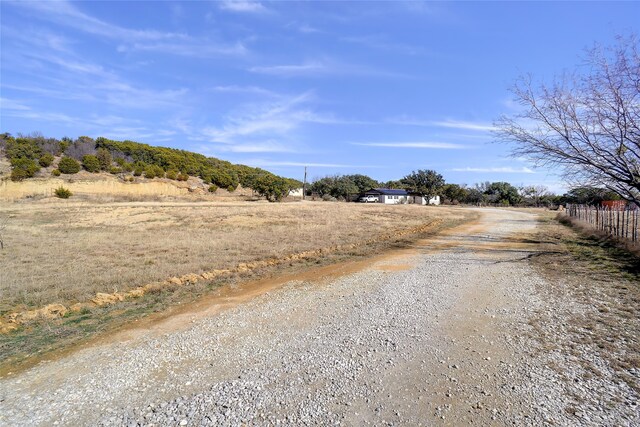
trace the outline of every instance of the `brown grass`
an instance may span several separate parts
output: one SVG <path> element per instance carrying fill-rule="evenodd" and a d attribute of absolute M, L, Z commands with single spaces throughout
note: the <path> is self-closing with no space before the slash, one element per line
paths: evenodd
<path fill-rule="evenodd" d="M 543 348 L 548 344 L 573 354 L 587 376 L 603 376 L 601 369 L 583 355 L 598 355 L 597 359 L 607 366 L 614 381 L 625 382 L 635 393 L 640 393 L 640 378 L 637 374 L 640 364 L 640 275 L 640 260 L 636 253 L 630 252 L 619 246 L 617 242 L 608 237 L 595 234 L 589 229 L 575 228 L 547 219 L 544 223 L 539 237 L 542 242 L 553 249 L 553 254 L 533 258 L 534 265 L 548 278 L 546 288 L 541 290 L 552 310 L 533 319 L 536 335 Z M 560 329 L 545 327 L 553 323 L 561 325 Z"/>
<path fill-rule="evenodd" d="M 30 308 L 53 302 L 67 303 L 90 299 L 97 292 L 125 291 L 139 285 L 179 275 L 232 267 L 239 263 L 275 258 L 292 253 L 361 241 L 388 231 L 397 231 L 418 226 L 437 218 L 461 219 L 463 215 L 459 210 L 413 206 L 391 206 L 327 203 L 299 203 L 279 204 L 257 203 L 158 203 L 150 202 L 101 204 L 56 201 L 39 203 L 9 204 L 0 206 L 0 216 L 9 217 L 5 236 L 5 250 L 0 253 L 0 294 L 4 313 L 17 307 Z"/>
<path fill-rule="evenodd" d="M 5 238 L 5 250 L 0 252 L 0 314 L 38 308 L 50 303 L 68 304 L 90 300 L 98 292 L 125 292 L 138 286 L 176 276 L 234 267 L 241 263 L 278 258 L 295 253 L 336 246 L 348 247 L 347 250 L 323 254 L 316 259 L 306 259 L 215 281 L 174 289 L 160 289 L 142 297 L 110 306 L 90 308 L 55 320 L 29 323 L 9 334 L 0 336 L 0 351 L 5 367 L 33 356 L 83 340 L 155 311 L 161 311 L 173 305 L 190 301 L 224 283 L 275 274 L 317 263 L 324 264 L 379 251 L 392 246 L 405 244 L 424 235 L 387 238 L 373 244 L 349 248 L 352 244 L 389 234 L 394 235 L 435 221 L 441 224 L 430 232 L 460 223 L 476 215 L 456 208 L 317 202 L 273 204 L 262 202 L 227 203 L 219 202 L 151 202 L 105 203 L 53 200 L 0 204 L 0 217 L 9 217 Z"/>

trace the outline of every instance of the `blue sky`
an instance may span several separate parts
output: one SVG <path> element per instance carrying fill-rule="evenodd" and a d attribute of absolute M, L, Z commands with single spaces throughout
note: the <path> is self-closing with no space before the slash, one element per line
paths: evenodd
<path fill-rule="evenodd" d="M 255 2 L 251 1 L 135 2 L 1 2 L 1 25 L 0 131 L 14 134 L 38 131 L 49 137 L 103 136 L 191 150 L 239 163 L 262 167 L 283 175 L 302 179 L 302 167 L 308 164 L 310 178 L 339 173 L 363 173 L 380 180 L 398 179 L 415 169 L 436 169 L 448 182 L 472 184 L 476 182 L 506 180 L 516 185 L 543 184 L 558 192 L 565 188 L 553 171 L 536 169 L 524 159 L 509 158 L 509 146 L 492 143 L 491 124 L 500 114 L 518 111 L 507 88 L 524 72 L 544 81 L 579 64 L 584 49 L 594 43 L 611 44 L 616 35 L 639 31 L 640 3 L 588 2 L 486 2 L 427 3 L 417 2 Z"/>

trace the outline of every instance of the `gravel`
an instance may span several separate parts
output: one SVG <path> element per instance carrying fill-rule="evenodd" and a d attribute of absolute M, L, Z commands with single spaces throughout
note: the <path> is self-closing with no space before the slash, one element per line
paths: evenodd
<path fill-rule="evenodd" d="M 544 354 L 530 336 L 529 318 L 541 310 L 554 310 L 548 301 L 536 294 L 545 281 L 525 261 L 533 248 L 503 245 L 507 237 L 533 231 L 536 225 L 533 215 L 511 211 L 485 210 L 480 223 L 420 244 L 399 258 L 389 258 L 366 270 L 329 281 L 291 282 L 282 288 L 176 330 L 161 334 L 135 335 L 131 339 L 86 349 L 67 357 L 0 380 L 0 425 L 190 426 L 195 425 L 430 425 L 434 424 L 525 425 L 639 425 L 640 416 L 631 391 L 602 377 L 589 383 L 567 382 L 575 369 L 570 358 L 562 354 Z M 593 391 L 615 395 L 628 402 L 614 407 L 600 405 Z M 548 367 L 551 361 L 566 371 L 564 377 Z M 576 407 L 576 394 L 585 400 Z"/>

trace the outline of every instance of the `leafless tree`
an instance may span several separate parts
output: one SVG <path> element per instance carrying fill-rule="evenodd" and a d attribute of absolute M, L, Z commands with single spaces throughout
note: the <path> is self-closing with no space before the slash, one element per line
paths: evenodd
<path fill-rule="evenodd" d="M 556 78 L 551 85 L 534 86 L 530 76 L 520 79 L 512 90 L 516 99 L 523 108 L 522 112 L 512 116 L 504 116 L 495 122 L 497 138 L 503 141 L 516 143 L 514 155 L 526 157 L 540 165 L 559 166 L 570 183 L 578 185 L 602 186 L 614 191 L 627 200 L 640 205 L 640 60 L 637 36 L 619 37 L 616 45 L 609 48 L 595 47 L 587 51 L 586 62 L 573 73 Z"/>
<path fill-rule="evenodd" d="M 534 203 L 536 207 L 540 207 L 540 202 L 543 197 L 549 195 L 549 191 L 547 187 L 543 185 L 530 185 L 528 186 L 523 186 L 519 188 L 520 194 L 527 199 L 529 199 Z"/>

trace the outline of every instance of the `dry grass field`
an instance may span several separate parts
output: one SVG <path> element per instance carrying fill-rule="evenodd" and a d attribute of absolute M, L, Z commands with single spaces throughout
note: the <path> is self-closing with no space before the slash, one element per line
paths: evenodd
<path fill-rule="evenodd" d="M 35 363 L 42 356 L 123 326 L 152 312 L 164 312 L 167 308 L 190 302 L 218 287 L 256 278 L 275 276 L 383 251 L 471 219 L 477 215 L 457 208 L 318 202 L 270 203 L 262 202 L 200 202 L 196 201 L 114 202 L 83 200 L 45 199 L 0 204 L 0 220 L 7 219 L 7 226 L 3 233 L 4 250 L 0 250 L 0 319 L 11 322 L 11 314 L 26 313 L 50 304 L 70 305 L 89 301 L 99 293 L 123 293 L 146 284 L 165 283 L 172 277 L 210 272 L 214 270 L 233 269 L 232 274 L 183 286 L 157 287 L 141 296 L 102 306 L 88 304 L 79 311 L 66 311 L 57 317 L 47 319 L 37 318 L 20 323 L 18 328 L 0 335 L 0 373 Z M 261 268 L 246 270 L 235 268 L 242 263 L 281 260 L 281 262 L 260 264 Z M 289 257 L 306 251 L 314 252 L 310 257 Z"/>
<path fill-rule="evenodd" d="M 269 259 L 309 250 L 359 242 L 380 234 L 419 226 L 435 219 L 462 220 L 462 211 L 442 207 L 392 206 L 316 202 L 279 204 L 259 203 L 188 203 L 173 202 L 101 203 L 50 200 L 46 201 L 0 205 L 0 217 L 8 218 L 4 239 L 5 249 L 0 252 L 0 287 L 1 313 L 7 313 L 18 308 L 30 308 L 52 303 L 84 302 L 100 292 L 126 291 L 140 285 L 189 273 L 198 273 L 232 267 L 240 263 Z"/>

